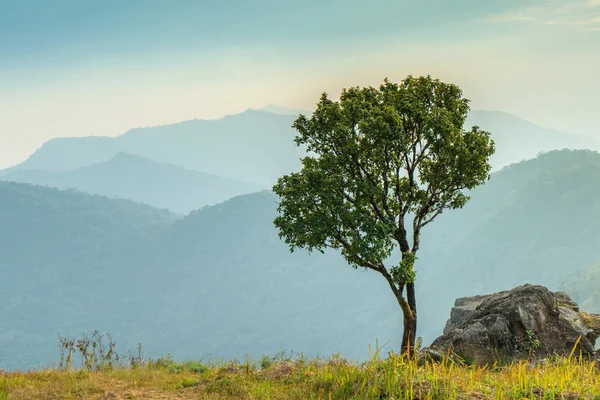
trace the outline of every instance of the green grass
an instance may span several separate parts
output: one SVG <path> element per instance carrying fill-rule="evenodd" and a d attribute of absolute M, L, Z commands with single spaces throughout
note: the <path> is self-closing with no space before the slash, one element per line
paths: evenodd
<path fill-rule="evenodd" d="M 561 358 L 536 366 L 523 362 L 500 367 L 482 367 L 458 365 L 448 360 L 438 364 L 419 365 L 413 361 L 393 354 L 384 360 L 375 355 L 371 361 L 364 363 L 350 363 L 337 356 L 326 359 L 300 360 L 278 359 L 271 362 L 241 363 L 207 364 L 192 361 L 177 363 L 167 358 L 143 363 L 137 368 L 116 368 L 97 371 L 73 370 L 47 370 L 23 373 L 5 373 L 0 379 L 0 399 L 174 399 L 424 399 L 587 399 L 600 400 L 600 368 L 595 363 L 573 358 Z"/>
<path fill-rule="evenodd" d="M 7 400 L 8 398 L 8 379 L 5 377 L 4 377 L 0 385 L 0 400 Z"/>

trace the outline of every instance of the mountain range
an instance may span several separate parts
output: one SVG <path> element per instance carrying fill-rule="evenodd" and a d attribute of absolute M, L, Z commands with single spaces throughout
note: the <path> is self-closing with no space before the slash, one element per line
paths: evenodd
<path fill-rule="evenodd" d="M 169 125 L 133 129 L 117 137 L 84 137 L 51 139 L 22 163 L 0 172 L 0 176 L 9 176 L 16 171 L 29 170 L 42 170 L 56 172 L 64 172 L 84 168 L 92 164 L 108 162 L 119 153 L 125 153 L 150 159 L 157 162 L 176 165 L 187 169 L 258 185 L 263 188 L 270 188 L 279 176 L 297 170 L 300 166 L 299 158 L 303 156 L 303 150 L 293 144 L 295 133 L 291 126 L 299 110 L 290 110 L 268 105 L 266 109 L 277 113 L 258 110 L 250 110 L 216 120 L 192 120 Z M 535 157 L 540 153 L 564 148 L 600 150 L 600 142 L 590 137 L 554 131 L 502 112 L 474 110 L 469 115 L 466 126 L 476 125 L 491 132 L 497 148 L 496 152 L 491 161 L 496 170 L 515 162 Z M 36 183 L 43 183 L 43 179 L 35 179 Z"/>
<path fill-rule="evenodd" d="M 260 111 L 249 110 L 243 113 L 229 116 L 216 120 L 191 120 L 169 125 L 132 129 L 117 137 L 90 137 L 56 138 L 45 143 L 25 161 L 4 171 L 3 174 L 20 170 L 44 170 L 56 172 L 65 172 L 108 161 L 117 154 L 122 152 L 150 159 L 157 162 L 172 164 L 204 173 L 256 184 L 262 187 L 271 187 L 278 176 L 297 169 L 302 152 L 293 142 L 294 132 L 291 126 L 293 117 Z"/>
<path fill-rule="evenodd" d="M 57 335 L 77 335 L 97 329 L 112 333 L 120 348 L 133 348 L 141 341 L 146 355 L 152 357 L 169 352 L 176 358 L 255 358 L 284 349 L 322 355 L 341 352 L 350 359 L 366 358 L 369 343 L 384 345 L 384 351 L 399 348 L 402 316 L 385 282 L 375 273 L 349 268 L 335 252 L 310 255 L 300 250 L 291 254 L 273 226 L 277 199 L 268 191 L 244 195 L 181 216 L 135 202 L 21 183 L 0 182 L 0 250 L 3 276 L 0 285 L 0 349 L 0 369 L 30 368 L 47 365 L 57 359 Z M 552 151 L 493 173 L 489 182 L 471 192 L 472 200 L 462 209 L 443 214 L 424 230 L 417 268 L 420 334 L 427 345 L 440 332 L 455 297 L 505 289 L 526 282 L 542 284 L 554 289 L 586 279 L 586 268 L 600 257 L 600 154 L 593 151 Z M 590 311 L 600 311 L 600 307 L 583 288 L 580 294 Z"/>

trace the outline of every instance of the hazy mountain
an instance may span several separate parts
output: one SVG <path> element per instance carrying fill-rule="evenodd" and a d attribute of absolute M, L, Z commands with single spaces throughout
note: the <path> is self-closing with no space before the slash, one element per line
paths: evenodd
<path fill-rule="evenodd" d="M 275 114 L 284 115 L 288 115 L 296 117 L 301 114 L 306 115 L 310 115 L 310 112 L 306 110 L 291 108 L 283 107 L 270 104 L 272 105 L 266 105 L 258 110 Z"/>
<path fill-rule="evenodd" d="M 599 260 L 580 271 L 575 271 L 569 275 L 565 281 L 561 286 L 560 289 L 569 293 L 574 300 L 579 304 L 582 309 L 588 312 L 600 313 L 600 260 Z"/>
<path fill-rule="evenodd" d="M 121 348 L 135 348 L 140 341 L 149 357 L 168 352 L 179 358 L 213 356 L 230 358 L 243 356 L 247 352 L 254 358 L 284 349 L 326 354 L 335 351 L 348 351 L 351 357 L 366 356 L 368 343 L 396 326 L 397 319 L 377 321 L 378 329 L 373 329 L 373 293 L 381 293 L 381 298 L 387 298 L 384 284 L 374 276 L 354 271 L 342 264 L 337 256 L 309 256 L 302 253 L 290 254 L 286 245 L 278 239 L 272 223 L 275 213 L 275 197 L 267 192 L 235 198 L 222 204 L 197 211 L 176 223 L 170 214 L 157 211 L 148 214 L 147 230 L 131 237 L 129 233 L 141 224 L 123 228 L 121 233 L 112 231 L 115 225 L 133 219 L 150 208 L 128 202 L 111 204 L 109 199 L 21 184 L 0 182 L 0 209 L 13 211 L 0 214 L 0 237 L 12 237 L 12 241 L 0 241 L 3 277 L 0 284 L 0 365 L 2 369 L 37 367 L 56 361 L 58 335 L 76 335 L 98 329 L 112 333 Z M 394 305 L 375 299 L 377 312 L 395 313 Z M 124 207 L 131 207 L 131 218 L 116 216 Z M 26 232 L 32 232 L 33 240 L 26 239 Z M 73 219 L 81 224 L 72 229 Z M 50 212 L 56 204 L 58 211 Z"/>
<path fill-rule="evenodd" d="M 585 135 L 576 135 L 545 128 L 523 119 L 500 111 L 494 111 L 472 110 L 469 115 L 466 125 L 471 126 L 476 125 L 490 132 L 497 148 L 496 154 L 492 157 L 491 162 L 495 169 L 499 169 L 510 164 L 535 157 L 542 152 L 564 149 L 585 149 L 600 150 L 600 142 Z"/>
<path fill-rule="evenodd" d="M 246 195 L 193 212 L 181 219 L 143 205 L 84 194 L 13 183 L 0 183 L 0 249 L 3 277 L 0 288 L 0 322 L 0 368 L 33 367 L 57 360 L 56 336 L 98 329 L 112 333 L 121 346 L 133 348 L 141 341 L 148 357 L 170 352 L 175 358 L 240 357 L 247 353 L 254 358 L 283 349 L 324 354 L 340 351 L 348 358 L 365 358 L 368 343 L 386 344 L 385 351 L 400 345 L 401 314 L 384 281 L 375 273 L 348 268 L 336 253 L 307 255 L 303 250 L 290 254 L 271 222 L 276 213 L 276 198 L 268 192 Z M 587 151 L 557 151 L 515 165 L 493 174 L 489 183 L 472 192 L 472 200 L 464 209 L 446 213 L 425 229 L 417 269 L 420 331 L 426 344 L 440 333 L 455 297 L 505 289 L 526 282 L 544 284 L 556 290 L 568 275 L 583 276 L 582 268 L 599 257 L 600 234 L 600 154 Z"/>
<path fill-rule="evenodd" d="M 600 257 L 600 154 L 590 151 L 572 151 L 564 150 L 547 153 L 534 159 L 512 165 L 492 175 L 489 183 L 472 191 L 472 199 L 464 209 L 446 213 L 429 229 L 422 241 L 419 276 L 421 285 L 433 284 L 436 292 L 443 300 L 424 299 L 432 311 L 444 306 L 448 308 L 455 297 L 498 291 L 527 282 L 542 284 L 557 290 L 569 275 L 579 276 L 583 267 Z M 447 315 L 436 315 L 430 312 L 429 326 L 442 326 Z"/>
<path fill-rule="evenodd" d="M 268 187 L 272 186 L 278 176 L 296 170 L 299 165 L 298 159 L 302 154 L 292 141 L 296 133 L 291 127 L 293 117 L 258 111 L 249 110 L 240 114 L 232 115 L 216 120 L 193 120 L 162 126 L 133 129 L 118 137 L 57 138 L 47 142 L 24 162 L 4 172 L 26 169 L 39 169 L 60 172 L 81 168 L 93 164 L 107 161 L 119 152 L 123 152 L 148 158 L 159 162 L 175 164 L 189 169 L 257 184 Z"/>
<path fill-rule="evenodd" d="M 144 271 L 138 267 L 145 264 L 144 254 L 151 254 L 143 247 L 150 237 L 154 237 L 177 218 L 175 214 L 125 200 L 115 200 L 104 197 L 25 184 L 0 181 L 0 305 L 0 367 L 34 367 L 55 359 L 57 335 L 64 332 L 74 333 L 86 330 L 91 326 L 99 311 L 106 312 L 105 320 L 121 321 L 119 298 L 125 296 Z M 145 295 L 143 284 L 135 289 L 136 299 L 143 299 Z M 121 294 L 111 290 L 111 282 L 120 282 Z M 128 270 L 124 265 L 137 266 Z"/>
<path fill-rule="evenodd" d="M 191 170 L 169 164 L 155 162 L 149 159 L 124 153 L 118 153 L 108 161 L 65 172 L 19 169 L 10 171 L 1 177 L 5 180 L 36 184 L 64 189 L 71 188 L 90 193 L 106 195 L 110 197 L 128 199 L 149 204 L 158 208 L 165 208 L 175 212 L 184 214 L 207 205 L 219 203 L 237 195 L 259 191 L 264 189 L 257 185 L 220 177 Z"/>
<path fill-rule="evenodd" d="M 20 165 L 0 172 L 0 176 L 14 170 L 37 169 L 59 172 L 82 168 L 91 164 L 106 162 L 120 152 L 142 156 L 160 162 L 173 164 L 201 172 L 258 184 L 263 187 L 271 187 L 279 176 L 298 169 L 300 165 L 298 159 L 304 155 L 292 142 L 296 132 L 290 127 L 301 110 L 292 110 L 274 106 L 265 106 L 271 112 L 251 110 L 216 120 L 192 120 L 170 125 L 133 129 L 116 138 L 97 137 L 77 138 L 61 138 L 50 140 Z M 494 167 L 498 169 L 511 163 L 534 157 L 541 152 L 566 148 L 586 148 L 600 150 L 600 144 L 589 137 L 554 131 L 502 112 L 473 110 L 467 122 L 467 126 L 477 125 L 492 132 L 492 136 L 497 145 L 497 150 L 492 160 Z"/>
<path fill-rule="evenodd" d="M 133 242 L 156 236 L 179 217 L 167 211 L 126 200 L 115 200 L 102 196 L 94 196 L 70 190 L 65 191 L 26 184 L 0 181 L 0 257 L 3 277 L 0 281 L 0 286 L 15 287 L 10 277 L 21 276 L 29 284 L 35 284 L 40 277 L 34 274 L 52 275 L 66 269 L 80 273 L 93 280 L 94 271 L 87 268 L 93 265 L 103 270 L 112 267 L 104 262 L 121 261 L 129 252 Z"/>

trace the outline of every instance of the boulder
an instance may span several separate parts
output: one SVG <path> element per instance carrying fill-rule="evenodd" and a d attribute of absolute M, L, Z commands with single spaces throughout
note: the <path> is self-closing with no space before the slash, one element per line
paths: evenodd
<path fill-rule="evenodd" d="M 434 353 L 443 354 L 452 353 L 467 362 L 483 365 L 515 361 L 521 359 L 537 359 L 555 355 L 568 356 L 573 349 L 576 356 L 595 357 L 595 341 L 600 335 L 600 315 L 581 312 L 577 304 L 564 292 L 552 292 L 542 286 L 526 284 L 510 290 L 487 295 L 462 298 L 457 299 L 443 332 L 424 352 L 428 354 Z"/>

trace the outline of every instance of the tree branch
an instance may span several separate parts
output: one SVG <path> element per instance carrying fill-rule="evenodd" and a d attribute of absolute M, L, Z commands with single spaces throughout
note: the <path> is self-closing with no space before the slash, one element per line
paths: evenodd
<path fill-rule="evenodd" d="M 398 302 L 403 312 L 404 316 L 412 317 L 412 311 L 407 301 L 404 297 L 402 293 L 403 287 L 398 287 L 395 283 L 393 279 L 385 267 L 383 267 L 379 272 L 381 273 L 388 283 Z M 380 265 L 383 266 L 383 264 Z"/>
<path fill-rule="evenodd" d="M 354 254 L 353 256 L 358 262 L 357 264 L 358 266 L 374 270 L 374 271 L 381 272 L 379 265 L 369 262 L 365 260 L 358 254 Z M 335 234 L 334 239 L 338 241 L 350 254 L 352 254 L 352 250 L 350 245 L 344 238 L 341 232 L 338 230 L 336 236 Z"/>
<path fill-rule="evenodd" d="M 443 212 L 443 208 L 439 208 L 431 217 L 427 219 L 422 222 L 420 227 L 422 228 L 430 223 L 439 215 Z"/>

